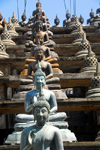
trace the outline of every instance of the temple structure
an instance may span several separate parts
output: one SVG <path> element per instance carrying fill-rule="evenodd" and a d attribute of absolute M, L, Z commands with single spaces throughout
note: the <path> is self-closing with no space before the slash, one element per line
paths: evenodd
<path fill-rule="evenodd" d="M 52 122 L 52 125 L 58 127 L 63 133 L 63 127 L 68 132 L 67 136 L 64 141 L 64 142 L 68 141 L 73 143 L 63 143 L 65 149 L 70 149 L 74 150 L 76 146 L 77 150 L 81 148 L 90 150 L 91 148 L 94 150 L 100 148 L 100 111 L 100 88 L 99 84 L 100 76 L 100 32 L 100 22 L 99 9 L 97 9 L 96 16 L 92 9 L 90 13 L 90 17 L 87 21 L 87 25 L 82 25 L 84 19 L 81 15 L 79 19 L 75 13 L 71 18 L 68 10 L 66 14 L 66 18 L 63 22 L 63 27 L 59 26 L 60 18 L 56 17 L 54 21 L 56 25 L 52 27 L 50 22 L 46 15 L 45 11 L 42 10 L 41 2 L 39 0 L 36 4 L 36 10 L 33 10 L 32 18 L 31 16 L 26 23 L 26 16 L 24 12 L 22 16 L 22 20 L 19 24 L 14 12 L 12 17 L 8 23 L 3 18 L 6 16 L 2 16 L 2 11 L 0 14 L 0 82 L 0 130 L 1 134 L 0 137 L 0 141 L 1 149 L 13 149 L 18 150 L 20 142 L 19 138 L 23 128 L 31 126 L 26 122 L 20 122 L 20 114 L 26 114 L 24 107 L 25 97 L 26 93 L 36 90 L 33 84 L 33 76 L 37 70 L 38 60 L 40 61 L 40 65 L 42 70 L 46 75 L 46 82 L 45 91 L 48 90 L 55 93 L 56 100 L 58 107 L 57 113 L 63 112 L 67 116 L 63 123 Z M 13 144 L 19 144 L 15 146 L 11 145 L 4 146 L 4 144 L 12 144 L 8 141 L 7 143 L 7 137 L 12 134 L 13 132 L 15 136 L 15 140 Z M 70 140 L 66 140 L 71 136 L 74 132 L 74 139 Z M 19 143 L 15 142 L 19 140 Z M 77 140 L 77 142 L 72 142 Z"/>

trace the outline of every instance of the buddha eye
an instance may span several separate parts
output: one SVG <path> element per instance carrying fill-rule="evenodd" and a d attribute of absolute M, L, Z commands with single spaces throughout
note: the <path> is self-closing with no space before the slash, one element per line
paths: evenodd
<path fill-rule="evenodd" d="M 47 111 L 44 109 L 43 108 L 42 113 L 45 113 Z"/>

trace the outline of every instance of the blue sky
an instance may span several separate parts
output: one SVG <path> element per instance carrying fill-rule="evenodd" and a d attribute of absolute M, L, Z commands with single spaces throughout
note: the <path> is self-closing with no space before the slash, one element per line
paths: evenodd
<path fill-rule="evenodd" d="M 40 0 L 40 1 L 42 4 L 42 9 L 44 10 L 52 25 L 53 27 L 54 23 L 54 20 L 57 13 L 57 15 L 60 20 L 60 25 L 62 26 L 64 18 L 65 20 L 66 18 L 66 11 L 64 5 L 64 0 Z M 80 14 L 85 18 L 84 24 L 86 24 L 86 20 L 91 17 L 89 15 L 91 8 L 92 8 L 96 16 L 96 9 L 99 8 L 100 8 L 99 1 L 100 3 L 100 0 L 76 0 L 76 14 L 79 18 Z M 12 17 L 13 11 L 15 12 L 15 15 L 18 19 L 17 6 L 17 0 L 0 0 L 0 11 L 3 17 L 4 18 L 5 18 L 8 23 L 8 17 Z M 29 17 L 32 16 L 32 11 L 36 9 L 36 2 L 39 0 L 27 0 L 26 13 L 27 19 L 27 21 Z M 18 0 L 19 12 L 19 21 L 21 21 L 21 15 L 23 14 L 24 10 L 24 0 Z M 71 13 L 72 16 L 74 14 L 73 5 L 73 1 L 75 0 L 71 0 L 71 11 L 70 8 L 70 0 L 65 0 L 66 6 L 66 7 Z"/>

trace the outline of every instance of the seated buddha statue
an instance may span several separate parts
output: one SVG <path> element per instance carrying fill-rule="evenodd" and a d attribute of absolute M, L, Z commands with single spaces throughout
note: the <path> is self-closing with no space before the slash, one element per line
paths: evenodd
<path fill-rule="evenodd" d="M 46 75 L 46 79 L 53 77 L 53 73 L 51 65 L 49 62 L 44 61 L 44 51 L 42 47 L 38 45 L 38 46 L 34 48 L 34 56 L 36 61 L 33 62 L 28 65 L 28 75 L 31 76 L 33 70 L 33 72 L 35 72 L 37 68 L 38 61 L 40 61 L 41 69 L 42 67 L 43 73 L 44 71 Z"/>
<path fill-rule="evenodd" d="M 37 101 L 37 99 L 39 96 L 39 92 L 41 89 L 42 88 L 43 93 L 46 100 L 47 101 L 49 102 L 50 106 L 50 112 L 51 114 L 49 120 L 51 121 L 64 120 L 66 117 L 66 113 L 63 112 L 59 113 L 55 113 L 57 110 L 57 104 L 55 95 L 51 90 L 45 89 L 46 81 L 46 76 L 45 74 L 41 69 L 40 63 L 38 63 L 37 69 L 35 73 L 34 74 L 33 78 L 34 86 L 37 88 L 33 90 L 28 92 L 25 97 L 25 101 L 24 105 L 25 109 L 25 113 L 26 111 L 27 113 L 31 111 L 32 109 L 33 104 Z M 21 122 L 26 122 L 30 121 L 34 119 L 33 116 L 34 115 L 28 114 L 18 114 L 16 117 L 16 121 Z"/>
<path fill-rule="evenodd" d="M 36 102 L 32 105 L 32 112 L 36 121 L 36 123 L 26 128 L 22 131 L 21 138 L 20 150 L 34 150 L 32 149 L 39 150 L 63 150 L 63 144 L 61 132 L 58 128 L 48 124 L 46 124 L 47 119 L 48 120 L 50 112 L 50 106 L 49 104 L 42 95 L 39 95 L 39 97 Z"/>

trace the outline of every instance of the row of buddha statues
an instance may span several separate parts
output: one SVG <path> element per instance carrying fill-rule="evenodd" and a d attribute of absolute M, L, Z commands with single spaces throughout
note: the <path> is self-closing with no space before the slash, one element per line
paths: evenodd
<path fill-rule="evenodd" d="M 42 10 L 40 1 L 38 1 L 36 5 L 36 9 L 37 10 L 33 11 L 33 15 L 32 17 L 29 21 L 27 25 L 29 30 L 25 33 L 30 40 L 25 39 L 27 40 L 23 43 L 27 47 L 31 48 L 30 58 L 26 58 L 26 63 L 24 69 L 20 74 L 22 75 L 26 75 L 31 76 L 36 70 L 36 68 L 38 60 L 39 60 L 43 70 L 46 74 L 47 78 L 48 89 L 50 86 L 50 84 L 57 83 L 60 81 L 57 77 L 53 77 L 53 74 L 57 74 L 56 73 L 60 74 L 64 73 L 59 69 L 59 65 L 57 62 L 58 55 L 54 51 L 55 42 L 50 38 L 53 34 L 50 30 L 51 24 L 50 24 L 46 15 L 44 11 Z M 78 59 L 84 59 L 84 67 L 79 71 L 82 72 L 80 73 L 89 71 L 95 73 L 96 69 L 97 60 L 95 55 L 91 48 L 90 42 L 86 39 L 86 34 L 84 30 L 83 29 L 82 25 L 79 21 L 78 17 L 74 14 L 69 24 L 72 29 L 71 35 L 76 38 L 75 39 L 72 43 L 73 46 L 77 46 L 79 47 L 79 51 L 74 56 Z M 9 18 L 9 23 L 4 25 L 4 30 L 2 34 L 1 35 L 0 53 L 1 53 L 0 57 L 5 58 L 9 58 L 9 56 L 6 52 L 6 47 L 4 46 L 11 45 L 16 45 L 16 43 L 10 38 L 13 36 L 18 36 L 18 34 L 15 30 L 15 26 L 16 27 L 20 26 L 16 17 L 14 13 L 12 19 Z M 33 87 L 31 78 L 30 80 L 29 89 Z M 56 95 L 58 94 L 57 89 L 60 89 L 60 85 L 58 85 L 56 91 L 55 90 Z M 12 97 L 13 100 L 18 98 L 17 96 L 19 95 L 15 94 L 13 98 Z M 18 88 L 22 90 L 24 83 Z M 66 97 L 63 93 L 63 99 L 68 97 Z M 1 75 L 2 77 L 3 73 L 1 70 Z M 61 96 L 60 98 L 57 99 L 61 99 Z M 25 22 L 25 17 L 24 20 Z M 25 91 L 24 94 L 25 96 Z"/>
<path fill-rule="evenodd" d="M 58 62 L 58 57 L 57 53 L 55 53 L 54 49 L 55 43 L 52 39 L 53 33 L 50 31 L 51 25 L 44 11 L 42 10 L 40 1 L 38 0 L 35 12 L 34 10 L 32 16 L 27 23 L 25 14 L 22 15 L 23 20 L 20 24 L 14 14 L 11 20 L 9 17 L 9 23 L 4 23 L 4 30 L 1 35 L 0 44 L 0 57 L 7 58 L 11 57 L 6 53 L 6 46 L 11 45 L 15 46 L 16 44 L 12 39 L 13 36 L 19 36 L 15 29 L 17 27 L 27 27 L 27 30 L 25 34 L 27 37 L 23 44 L 24 44 L 26 48 L 30 49 L 30 57 L 26 58 L 24 69 L 23 68 L 19 75 L 27 75 L 27 79 L 21 81 L 20 85 L 18 88 L 18 92 L 14 94 L 11 100 L 24 100 L 25 106 L 25 112 L 31 114 L 20 114 L 16 115 L 16 119 L 17 123 L 15 125 L 15 131 L 10 135 L 8 137 L 5 143 L 16 144 L 22 143 L 21 145 L 21 149 L 29 149 L 30 146 L 39 149 L 39 143 L 37 146 L 36 142 L 43 136 L 46 141 L 43 131 L 48 129 L 46 128 L 51 128 L 52 132 L 50 135 L 53 136 L 49 141 L 54 138 L 53 133 L 58 134 L 58 138 L 61 137 L 58 130 L 53 126 L 59 127 L 62 133 L 63 141 L 77 141 L 75 136 L 68 128 L 68 123 L 64 121 L 66 118 L 66 112 L 60 113 L 55 113 L 57 110 L 57 100 L 68 100 L 67 95 L 63 92 L 59 83 L 59 78 L 54 76 L 54 74 L 63 74 L 62 70 L 60 70 Z M 95 54 L 92 50 L 90 43 L 86 38 L 86 34 L 81 23 L 76 15 L 72 15 L 71 21 L 69 16 L 68 22 L 65 21 L 66 26 L 72 27 L 72 31 L 70 34 L 76 39 L 72 42 L 72 46 L 79 46 L 79 51 L 75 54 L 75 58 L 80 59 L 84 59 L 84 67 L 79 72 L 84 73 L 90 72 L 95 75 L 91 81 L 91 86 L 87 93 L 86 92 L 86 97 L 94 97 L 99 96 L 100 88 L 99 77 L 100 79 L 99 72 L 99 64 Z M 48 113 L 42 125 L 38 125 L 39 121 L 36 114 L 42 110 Z M 37 101 L 45 101 L 43 97 L 50 103 L 48 104 L 40 103 L 42 102 L 37 103 Z M 23 141 L 23 138 L 29 138 L 28 142 Z M 50 113 L 49 120 L 50 121 L 46 127 L 48 117 Z M 3 76 L 3 72 L 1 70 L 0 75 Z M 45 133 L 47 138 L 49 131 Z M 22 129 L 29 127 L 25 129 L 22 133 Z M 28 144 L 31 140 L 32 144 Z M 21 132 L 23 137 L 21 139 Z M 63 149 L 60 142 L 61 149 Z M 42 136 L 39 137 L 40 133 Z M 30 112 L 33 111 L 33 114 Z M 56 19 L 58 19 L 57 17 L 56 15 Z M 45 106 L 45 108 L 41 108 Z M 47 145 L 43 145 L 43 147 L 45 146 Z M 42 130 L 42 134 L 41 133 Z"/>
<path fill-rule="evenodd" d="M 36 69 L 36 65 L 38 60 L 42 62 L 41 63 L 43 70 L 47 69 L 49 71 L 45 71 L 45 72 L 47 76 L 47 83 L 49 83 L 50 85 L 50 78 L 52 78 L 51 84 L 52 82 L 53 80 L 55 83 L 59 82 L 59 79 L 53 77 L 53 73 L 55 74 L 57 73 L 62 74 L 62 72 L 59 68 L 59 64 L 57 62 L 58 55 L 54 51 L 55 42 L 52 39 L 51 41 L 51 37 L 53 34 L 50 30 L 51 25 L 49 22 L 47 17 L 45 13 L 41 8 L 41 4 L 39 0 L 36 5 L 36 9 L 37 10 L 33 11 L 33 15 L 31 19 L 29 21 L 27 25 L 29 29 L 30 30 L 25 33 L 27 35 L 28 39 L 30 35 L 30 40 L 27 40 L 24 42 L 25 46 L 31 48 L 31 54 L 30 58 L 26 59 L 26 62 L 24 70 L 21 73 L 21 75 L 28 75 L 30 76 Z M 71 21 L 69 24 L 71 28 L 72 26 L 72 30 L 71 35 L 76 38 L 75 39 L 72 43 L 73 46 L 77 46 L 79 47 L 79 51 L 75 54 L 75 57 L 79 59 L 84 58 L 84 64 L 85 62 L 84 68 L 81 69 L 80 72 L 83 72 L 87 70 L 89 71 L 89 67 L 94 73 L 96 69 L 97 58 L 96 60 L 95 56 L 96 57 L 94 53 L 91 49 L 91 47 L 90 43 L 86 38 L 86 34 L 84 30 L 83 29 L 82 25 L 79 21 L 78 17 L 75 15 L 72 16 Z M 18 36 L 18 34 L 15 30 L 15 26 L 16 27 L 20 26 L 16 17 L 15 16 L 14 12 L 13 15 L 12 19 L 9 18 L 9 22 L 7 25 L 5 24 L 3 33 L 1 34 L 1 38 L 0 43 L 1 41 L 1 46 L 0 52 L 2 53 L 0 56 L 0 57 L 5 58 L 9 58 L 9 56 L 6 52 L 5 46 L 8 45 L 16 45 L 16 44 L 11 38 L 11 36 Z M 92 66 L 92 70 L 91 68 L 90 66 Z M 1 74 L 2 75 L 3 75 L 2 71 Z M 24 20 L 25 22 L 25 17 Z M 44 64 L 45 61 L 45 66 Z M 51 66 L 50 64 L 51 62 Z"/>

